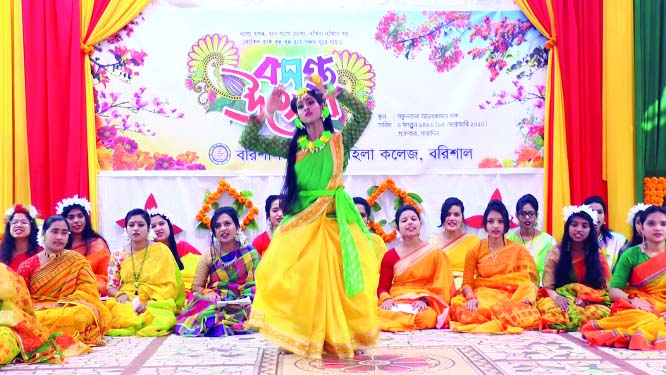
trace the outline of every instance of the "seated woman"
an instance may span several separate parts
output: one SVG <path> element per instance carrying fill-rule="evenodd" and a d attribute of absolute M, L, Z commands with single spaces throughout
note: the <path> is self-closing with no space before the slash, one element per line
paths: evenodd
<path fill-rule="evenodd" d="M 606 212 L 607 212 L 606 204 L 600 196 L 590 196 L 582 203 L 585 205 L 589 205 L 598 215 L 598 223 L 595 224 L 595 228 L 597 232 L 599 244 L 602 253 L 606 259 L 610 269 L 614 269 L 615 264 L 619 256 L 621 250 L 627 241 L 625 237 L 621 234 L 613 231 L 608 228 L 605 223 Z"/>
<path fill-rule="evenodd" d="M 440 217 L 440 226 L 444 229 L 439 233 L 433 235 L 428 242 L 442 249 L 446 254 L 449 260 L 454 279 L 456 290 L 461 287 L 466 254 L 470 250 L 478 247 L 480 242 L 479 238 L 475 235 L 464 232 L 464 206 L 462 201 L 454 197 L 449 197 L 444 202 L 441 208 Z"/>
<path fill-rule="evenodd" d="M 607 291 L 607 283 L 610 279 L 610 272 L 604 256 L 600 253 L 594 223 L 597 219 L 597 214 L 588 206 L 571 206 L 565 208 L 565 218 L 566 222 L 560 248 L 555 247 L 549 252 L 545 265 L 543 277 L 543 287 L 540 292 L 541 298 L 537 301 L 537 306 L 542 314 L 542 321 L 544 326 L 557 330 L 576 331 L 589 320 L 602 318 L 610 315 L 610 301 Z"/>
<path fill-rule="evenodd" d="M 643 223 L 645 219 L 645 209 L 651 206 L 643 203 L 638 203 L 630 209 L 628 215 L 627 222 L 632 228 L 632 236 L 630 241 L 626 244 L 621 252 L 631 247 L 639 245 L 643 242 Z"/>
<path fill-rule="evenodd" d="M 125 218 L 125 229 L 130 240 L 129 244 L 118 250 L 112 252 L 109 268 L 109 280 L 108 291 L 110 298 L 106 301 L 113 318 L 109 335 L 118 336 L 136 335 L 141 336 L 158 336 L 167 335 L 176 323 L 175 313 L 182 307 L 184 300 L 184 291 L 180 272 L 169 248 L 161 242 L 150 243 L 154 235 L 149 229 L 150 217 L 145 210 L 137 208 L 129 211 Z"/>
<path fill-rule="evenodd" d="M 108 268 L 110 253 L 106 240 L 92 228 L 90 217 L 91 208 L 89 200 L 76 196 L 64 199 L 56 205 L 56 213 L 66 218 L 70 226 L 71 232 L 66 248 L 79 252 L 88 259 L 96 278 L 100 295 L 107 296 Z"/>
<path fill-rule="evenodd" d="M 0 366 L 16 361 L 31 363 L 47 362 L 52 363 L 62 363 L 62 359 L 90 351 L 88 346 L 62 332 L 52 333 L 35 318 L 30 295 L 25 283 L 24 279 L 4 264 L 0 264 L 0 302 L 0 354 Z"/>
<path fill-rule="evenodd" d="M 109 328 L 111 321 L 111 314 L 101 301 L 95 276 L 86 258 L 77 252 L 65 249 L 70 233 L 68 222 L 64 217 L 57 215 L 48 218 L 44 223 L 39 238 L 42 242 L 43 251 L 22 262 L 18 272 L 25 280 L 33 300 L 33 306 L 38 321 L 52 331 L 60 331 L 78 338 L 86 344 L 95 345 L 103 345 L 102 338 Z"/>
<path fill-rule="evenodd" d="M 378 264 L 380 264 L 385 254 L 388 250 L 386 244 L 382 238 L 378 235 L 376 233 L 370 232 L 370 236 L 372 243 L 373 250 L 377 258 Z M 365 225 L 368 226 L 370 219 L 371 221 L 372 212 L 368 202 L 364 198 L 360 197 L 354 197 L 353 200 Z M 368 227 L 369 231 L 372 228 Z"/>
<path fill-rule="evenodd" d="M 237 211 L 231 207 L 220 207 L 215 211 L 211 220 L 211 246 L 202 256 L 197 267 L 192 288 L 193 294 L 179 317 L 175 330 L 176 334 L 187 336 L 227 336 L 251 333 L 247 322 L 250 312 L 250 303 L 254 298 L 256 287 L 254 276 L 260 258 L 258 252 L 250 245 L 242 244 L 243 235 L 241 231 Z M 221 301 L 229 301 L 224 307 L 217 304 Z M 235 303 L 242 299 L 244 304 Z"/>
<path fill-rule="evenodd" d="M 478 247 L 468 252 L 466 256 L 461 292 L 451 300 L 451 326 L 454 331 L 477 333 L 519 333 L 526 329 L 538 328 L 541 316 L 534 305 L 537 295 L 538 276 L 534 260 L 525 247 L 519 244 L 505 239 L 505 235 L 509 228 L 509 218 L 507 209 L 500 200 L 492 200 L 488 205 L 483 216 L 483 224 L 489 238 L 483 240 Z"/>
<path fill-rule="evenodd" d="M 589 321 L 580 329 L 583 336 L 593 345 L 640 350 L 666 350 L 666 328 L 663 317 L 666 312 L 666 207 L 652 206 L 645 210 L 645 220 L 643 226 L 644 242 L 625 251 L 618 261 L 609 286 L 609 293 L 612 301 L 611 316 L 598 320 Z"/>
<path fill-rule="evenodd" d="M 385 331 L 409 331 L 432 328 L 446 328 L 448 324 L 449 302 L 455 291 L 453 279 L 446 254 L 439 248 L 420 239 L 421 225 L 421 218 L 416 208 L 408 205 L 404 205 L 396 211 L 395 219 L 398 230 L 403 241 L 385 254 L 382 260 L 379 285 L 377 292 L 379 299 L 380 307 L 378 314 L 380 321 L 380 328 Z"/>
<path fill-rule="evenodd" d="M 530 253 L 535 261 L 540 279 L 543 277 L 544 268 L 547 256 L 550 250 L 558 245 L 554 238 L 546 232 L 541 231 L 536 228 L 539 208 L 538 202 L 534 196 L 530 194 L 526 194 L 519 199 L 516 205 L 516 216 L 519 222 L 519 228 L 511 231 L 507 234 L 506 238 L 514 242 L 522 244 Z"/>
<path fill-rule="evenodd" d="M 0 256 L 0 261 L 9 266 L 12 270 L 17 271 L 21 263 L 30 257 L 36 254 L 40 249 L 37 241 L 38 227 L 36 223 L 37 211 L 33 206 L 25 206 L 20 204 L 16 204 L 6 212 L 5 217 L 6 224 L 2 241 L 2 250 Z"/>
<path fill-rule="evenodd" d="M 253 240 L 252 245 L 258 252 L 262 256 L 270 244 L 273 233 L 284 217 L 283 211 L 280 205 L 281 201 L 279 195 L 269 195 L 265 202 L 265 210 L 268 229 Z"/>

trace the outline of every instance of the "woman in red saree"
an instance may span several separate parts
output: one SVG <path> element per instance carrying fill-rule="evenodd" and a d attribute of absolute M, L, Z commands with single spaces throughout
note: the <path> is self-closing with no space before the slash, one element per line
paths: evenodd
<path fill-rule="evenodd" d="M 565 207 L 565 229 L 560 248 L 556 247 L 549 252 L 545 264 L 543 276 L 543 287 L 540 291 L 541 298 L 537 301 L 537 306 L 542 314 L 542 326 L 557 330 L 576 331 L 589 320 L 602 318 L 610 315 L 610 301 L 607 291 L 607 283 L 610 279 L 610 272 L 605 257 L 600 252 L 594 223 L 597 219 L 597 213 L 587 205 Z"/>
<path fill-rule="evenodd" d="M 540 314 L 534 305 L 537 294 L 538 275 L 536 265 L 528 250 L 520 244 L 506 240 L 504 236 L 509 228 L 509 218 L 507 209 L 501 201 L 493 200 L 488 204 L 483 217 L 484 227 L 488 233 L 488 238 L 482 241 L 478 247 L 467 252 L 461 291 L 451 302 L 451 326 L 454 331 L 476 333 L 519 333 L 526 329 L 539 328 Z"/>
<path fill-rule="evenodd" d="M 593 345 L 617 347 L 639 350 L 666 350 L 666 327 L 664 321 L 666 310 L 666 207 L 651 206 L 645 210 L 645 220 L 643 224 L 643 234 L 646 240 L 641 244 L 630 248 L 623 252 L 616 265 L 609 289 L 609 293 L 613 303 L 610 317 L 586 323 L 581 329 L 583 336 Z"/>
<path fill-rule="evenodd" d="M 108 271 L 110 256 L 110 251 L 106 240 L 92 228 L 90 217 L 91 207 L 88 200 L 74 195 L 73 197 L 64 199 L 56 205 L 56 213 L 66 218 L 69 224 L 71 232 L 66 248 L 80 253 L 88 260 L 95 275 L 96 280 L 98 287 L 99 293 L 102 297 L 107 295 Z"/>
<path fill-rule="evenodd" d="M 455 287 L 447 256 L 442 250 L 420 239 L 421 219 L 415 207 L 404 205 L 397 210 L 395 217 L 397 227 L 403 241 L 385 254 L 381 264 L 380 280 L 377 293 L 379 298 L 380 307 L 378 314 L 380 321 L 380 328 L 385 331 L 409 331 L 432 328 L 448 328 L 449 300 L 455 293 Z"/>
<path fill-rule="evenodd" d="M 32 206 L 26 206 L 17 204 L 6 211 L 4 219 L 6 224 L 2 240 L 2 244 L 0 256 L 0 262 L 9 266 L 12 270 L 17 271 L 21 263 L 36 253 L 40 250 L 37 240 L 38 227 L 36 222 L 37 214 L 37 210 Z"/>
<path fill-rule="evenodd" d="M 78 338 L 89 345 L 103 345 L 102 338 L 110 327 L 111 315 L 109 311 L 102 303 L 99 296 L 97 283 L 87 258 L 75 251 L 65 250 L 70 231 L 67 221 L 63 216 L 50 216 L 45 222 L 39 238 L 43 243 L 44 251 L 35 255 L 22 263 L 18 273 L 25 279 L 30 291 L 36 316 L 40 323 L 53 331 L 61 331 Z"/>

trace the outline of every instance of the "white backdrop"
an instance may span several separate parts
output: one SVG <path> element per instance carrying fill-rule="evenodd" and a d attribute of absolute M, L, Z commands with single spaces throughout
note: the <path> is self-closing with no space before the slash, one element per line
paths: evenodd
<path fill-rule="evenodd" d="M 166 172 L 147 176 L 138 172 L 114 173 L 103 173 L 98 177 L 99 187 L 99 218 L 100 230 L 112 248 L 117 248 L 127 240 L 122 237 L 123 230 L 114 222 L 123 218 L 130 209 L 138 207 L 143 208 L 149 195 L 153 194 L 159 207 L 167 209 L 174 217 L 174 223 L 184 230 L 176 240 L 186 240 L 198 248 L 205 248 L 209 242 L 209 232 L 195 229 L 197 222 L 194 215 L 200 210 L 206 190 L 214 191 L 217 187 L 220 176 L 205 172 L 198 175 L 182 175 Z M 387 176 L 377 175 L 373 176 L 349 174 L 345 176 L 345 187 L 352 196 L 367 197 L 366 191 L 370 186 L 379 184 L 387 177 L 392 177 L 397 186 L 407 191 L 419 194 L 424 200 L 424 228 L 422 234 L 423 239 L 438 230 L 441 203 L 449 196 L 456 196 L 464 202 L 466 217 L 481 215 L 494 191 L 498 189 L 511 215 L 515 215 L 515 203 L 524 193 L 532 193 L 543 206 L 543 169 L 515 169 L 508 173 L 504 169 L 501 174 L 492 170 L 471 170 L 464 173 Z M 225 176 L 226 180 L 237 190 L 251 190 L 254 194 L 253 202 L 260 210 L 257 221 L 262 232 L 265 228 L 265 213 L 263 209 L 266 196 L 280 192 L 282 176 L 270 176 Z M 389 223 L 393 218 L 393 195 L 387 191 L 379 200 L 384 210 L 375 214 L 375 220 L 386 219 Z M 224 206 L 232 201 L 224 194 L 220 201 Z M 257 233 L 248 231 L 247 236 L 252 239 Z"/>

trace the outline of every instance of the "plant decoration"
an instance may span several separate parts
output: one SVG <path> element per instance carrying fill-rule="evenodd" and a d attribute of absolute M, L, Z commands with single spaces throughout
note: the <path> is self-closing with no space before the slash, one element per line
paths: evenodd
<path fill-rule="evenodd" d="M 418 194 L 406 191 L 396 186 L 394 181 L 390 178 L 388 178 L 378 185 L 370 187 L 367 192 L 370 197 L 366 200 L 374 213 L 382 210 L 381 205 L 376 201 L 387 189 L 395 195 L 394 204 L 394 212 L 401 206 L 406 204 L 415 207 L 420 214 L 422 210 L 419 204 L 424 201 Z M 394 241 L 397 236 L 397 231 L 394 220 L 390 223 L 394 226 L 391 232 L 387 233 L 383 228 L 387 223 L 387 220 L 383 219 L 377 222 L 369 219 L 369 227 L 387 243 Z"/>
<path fill-rule="evenodd" d="M 656 205 L 660 206 L 664 203 L 664 199 L 666 196 L 666 177 L 644 177 L 644 204 Z"/>
<path fill-rule="evenodd" d="M 250 190 L 246 190 L 239 192 L 234 188 L 222 177 L 219 181 L 216 191 L 213 192 L 207 191 L 203 201 L 203 204 L 195 219 L 199 222 L 196 229 L 209 230 L 211 226 L 211 219 L 208 215 L 209 211 L 218 209 L 220 205 L 218 201 L 222 194 L 226 193 L 235 200 L 230 204 L 238 213 L 241 223 L 241 230 L 252 229 L 258 229 L 258 225 L 254 217 L 260 212 L 254 205 L 252 200 L 253 194 Z"/>

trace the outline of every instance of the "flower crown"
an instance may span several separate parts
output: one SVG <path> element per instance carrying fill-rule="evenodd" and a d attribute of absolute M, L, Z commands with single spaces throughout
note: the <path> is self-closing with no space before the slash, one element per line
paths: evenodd
<path fill-rule="evenodd" d="M 90 203 L 86 198 L 80 197 L 79 198 L 78 194 L 70 198 L 66 198 L 57 203 L 56 208 L 56 214 L 62 215 L 65 210 L 69 207 L 76 205 L 83 207 L 89 215 L 91 212 L 91 207 Z"/>
<path fill-rule="evenodd" d="M 166 210 L 161 208 L 156 207 L 154 208 L 148 209 L 147 212 L 151 218 L 152 217 L 158 215 L 159 215 L 173 223 L 172 217 L 170 213 Z"/>
<path fill-rule="evenodd" d="M 37 243 L 40 248 L 45 249 L 44 234 L 43 229 L 43 225 L 39 225 L 38 228 L 37 239 Z"/>
<path fill-rule="evenodd" d="M 638 213 L 638 212 L 643 211 L 650 207 L 650 205 L 642 203 L 638 203 L 631 208 L 628 213 L 627 219 L 627 223 L 631 226 L 633 227 L 634 223 L 635 217 Z"/>
<path fill-rule="evenodd" d="M 577 206 L 573 205 L 571 206 L 567 206 L 563 208 L 563 214 L 564 221 L 567 221 L 571 215 L 578 213 L 585 213 L 590 216 L 594 224 L 598 224 L 598 213 L 592 209 L 589 205 L 583 205 Z"/>
<path fill-rule="evenodd" d="M 21 204 L 16 204 L 10 208 L 5 212 L 4 219 L 7 223 L 14 213 L 21 213 L 28 214 L 32 219 L 36 219 L 38 215 L 38 211 L 34 206 L 30 205 L 25 206 Z"/>

